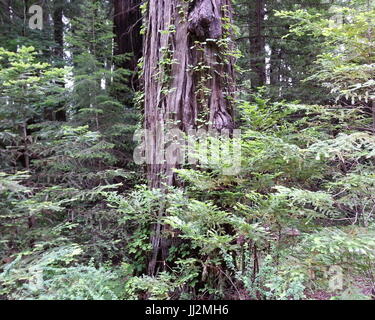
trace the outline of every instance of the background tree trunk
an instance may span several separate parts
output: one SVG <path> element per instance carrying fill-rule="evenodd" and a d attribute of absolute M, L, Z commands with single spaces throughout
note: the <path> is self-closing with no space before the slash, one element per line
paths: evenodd
<path fill-rule="evenodd" d="M 63 14 L 63 10 L 64 2 L 61 0 L 58 4 L 54 4 L 53 14 L 54 34 L 55 47 L 54 52 L 57 58 L 63 63 L 64 55 L 64 31 Z M 58 121 L 67 121 L 66 112 L 62 103 L 58 108 L 56 112 L 54 112 L 53 120 Z M 63 82 L 59 84 L 63 87 L 66 85 Z"/>
<path fill-rule="evenodd" d="M 53 13 L 54 35 L 55 46 L 54 50 L 54 54 L 58 57 L 62 59 L 64 55 L 64 33 L 63 12 L 63 3 L 58 4 L 54 3 Z"/>
<path fill-rule="evenodd" d="M 58 2 L 54 2 L 52 11 L 53 31 L 54 46 L 53 48 L 54 58 L 57 66 L 64 66 L 64 28 L 63 15 L 64 1 L 60 1 Z M 67 119 L 66 115 L 66 111 L 64 108 L 64 103 L 52 108 L 46 108 L 44 112 L 44 118 L 49 121 L 61 121 L 65 122 Z M 65 82 L 60 82 L 61 87 L 65 86 Z M 49 16 L 44 13 L 44 20 Z"/>
<path fill-rule="evenodd" d="M 142 21 L 142 17 L 140 8 L 141 0 L 114 0 L 114 29 L 116 46 L 115 51 L 115 55 L 129 54 L 129 58 L 117 66 L 132 71 L 133 75 L 127 84 L 132 89 L 137 90 L 139 86 L 139 82 L 137 78 L 137 69 L 138 61 L 142 56 L 142 37 L 141 33 Z"/>
<path fill-rule="evenodd" d="M 265 9 L 265 0 L 256 0 L 254 4 L 251 4 L 252 10 L 252 14 L 249 14 L 249 17 L 253 22 L 250 21 L 249 25 L 250 39 L 250 49 L 252 76 L 252 87 L 255 88 L 266 84 L 266 63 L 265 42 L 264 31 Z"/>
<path fill-rule="evenodd" d="M 9 0 L 1 0 L 0 3 L 0 16 L 2 24 L 7 26 L 8 33 L 9 32 L 10 32 L 12 28 L 12 24 L 11 5 L 11 1 Z"/>
<path fill-rule="evenodd" d="M 162 188 L 164 184 L 169 185 L 175 184 L 173 170 L 178 164 L 178 153 L 165 164 L 164 160 L 164 148 L 160 133 L 164 130 L 170 132 L 174 129 L 179 129 L 186 133 L 201 126 L 214 130 L 233 129 L 232 106 L 234 95 L 234 59 L 231 53 L 233 49 L 230 39 L 231 33 L 232 10 L 230 0 L 196 0 L 189 3 L 178 0 L 154 0 L 149 3 L 148 14 L 146 22 L 147 31 L 144 43 L 144 69 L 143 82 L 145 94 L 144 104 L 146 137 L 145 136 L 148 181 L 151 188 Z M 152 240 L 154 251 L 149 267 L 149 273 L 154 275 L 159 250 L 166 252 L 161 238 L 162 228 L 159 224 L 154 227 L 154 236 Z M 160 215 L 164 214 L 162 209 Z"/>

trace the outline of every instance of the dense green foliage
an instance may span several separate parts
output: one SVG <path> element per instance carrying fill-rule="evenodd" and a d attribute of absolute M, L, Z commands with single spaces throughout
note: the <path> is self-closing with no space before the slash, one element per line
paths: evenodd
<path fill-rule="evenodd" d="M 0 35 L 0 299 L 252 299 L 257 300 L 318 299 L 370 299 L 375 287 L 375 87 L 374 33 L 375 8 L 371 1 L 338 2 L 333 11 L 328 11 L 329 5 L 318 1 L 267 1 L 267 17 L 264 21 L 267 50 L 266 68 L 273 68 L 263 86 L 255 88 L 249 84 L 255 75 L 248 70 L 252 60 L 259 59 L 246 41 L 238 40 L 241 51 L 236 122 L 241 132 L 241 170 L 234 175 L 223 175 L 226 164 L 210 154 L 211 165 L 186 166 L 175 170 L 181 185 L 162 189 L 148 189 L 143 167 L 133 164 L 133 133 L 143 120 L 132 98 L 142 96 L 124 85 L 132 72 L 113 66 L 126 57 L 114 54 L 111 1 L 81 1 L 66 3 L 64 31 L 65 56 L 60 60 L 51 53 L 56 45 L 51 24 L 44 31 L 28 30 L 21 14 L 22 1 L 15 1 L 14 16 L 4 16 L 0 21 L 0 30 L 6 30 L 9 24 L 17 26 L 7 35 Z M 163 237 L 170 245 L 167 259 L 154 277 L 147 274 L 147 265 L 152 249 L 150 241 L 152 226 L 156 223 L 167 225 Z M 251 38 L 251 25 L 241 13 L 253 10 L 254 1 L 242 0 L 235 1 L 237 38 Z M 65 112 L 64 120 L 49 116 L 51 110 Z M 332 14 L 340 15 L 343 23 L 333 23 Z M 56 9 L 51 1 L 47 1 L 49 13 Z M 212 137 L 211 145 L 224 143 Z M 117 94 L 126 91 L 126 97 Z"/>

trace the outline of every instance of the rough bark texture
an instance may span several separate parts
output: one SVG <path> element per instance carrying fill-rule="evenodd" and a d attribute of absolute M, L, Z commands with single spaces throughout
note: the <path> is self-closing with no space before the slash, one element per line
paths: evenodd
<path fill-rule="evenodd" d="M 144 51 L 145 128 L 156 137 L 156 131 L 168 123 L 170 129 L 174 126 L 186 132 L 190 129 L 197 128 L 199 122 L 207 121 L 210 127 L 218 130 L 227 129 L 233 129 L 232 108 L 231 104 L 234 92 L 233 75 L 233 58 L 225 54 L 223 49 L 214 40 L 220 40 L 226 36 L 222 18 L 231 18 L 230 0 L 198 0 L 189 4 L 179 0 L 156 0 L 150 2 Z M 155 139 L 149 143 L 149 164 L 148 177 L 151 187 L 158 188 L 163 181 L 173 185 L 172 177 L 168 171 L 173 164 L 169 168 L 161 163 L 163 150 Z M 160 174 L 166 174 L 168 181 L 161 179 Z"/>
<path fill-rule="evenodd" d="M 145 95 L 144 110 L 145 108 L 146 150 L 148 180 L 151 188 L 162 188 L 163 184 L 171 185 L 175 183 L 172 171 L 177 165 L 178 153 L 174 154 L 167 163 L 163 162 L 164 156 L 164 148 L 158 134 L 162 130 L 172 131 L 175 127 L 185 132 L 207 123 L 207 129 L 218 130 L 233 129 L 232 106 L 234 95 L 234 59 L 230 53 L 233 48 L 230 42 L 223 40 L 228 39 L 230 35 L 231 7 L 230 0 L 197 0 L 188 2 L 180 0 L 155 0 L 149 2 L 148 14 L 146 23 L 147 29 L 144 45 L 144 68 L 143 83 Z M 162 262 L 165 258 L 167 245 L 161 235 L 164 227 L 160 225 L 155 225 L 152 243 L 154 249 L 149 268 L 149 273 L 154 274 L 157 259 Z M 158 258 L 161 250 L 162 256 Z M 160 215 L 164 214 L 162 209 Z"/>
<path fill-rule="evenodd" d="M 114 0 L 114 29 L 116 45 L 115 55 L 130 54 L 131 57 L 119 65 L 117 66 L 131 71 L 135 73 L 126 85 L 134 89 L 138 89 L 137 68 L 138 61 L 142 54 L 142 36 L 140 32 L 142 25 L 142 19 L 140 7 L 142 0 Z"/>

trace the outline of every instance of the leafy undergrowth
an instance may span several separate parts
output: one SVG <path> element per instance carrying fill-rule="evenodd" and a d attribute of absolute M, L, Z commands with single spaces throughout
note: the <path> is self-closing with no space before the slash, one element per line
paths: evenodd
<path fill-rule="evenodd" d="M 375 239 L 374 209 L 375 179 L 374 160 L 375 140 L 373 134 L 351 131 L 350 127 L 370 121 L 358 110 L 340 110 L 317 106 L 271 103 L 257 96 L 254 103 L 242 102 L 242 139 L 235 142 L 242 144 L 241 169 L 236 175 L 223 175 L 223 162 L 213 158 L 218 153 L 212 152 L 211 166 L 179 169 L 177 173 L 186 187 L 152 191 L 142 184 L 124 191 L 122 184 L 132 178 L 132 173 L 108 169 L 82 179 L 84 172 L 65 178 L 77 185 L 74 189 L 64 184 L 64 175 L 60 176 L 59 185 L 43 186 L 32 173 L 0 174 L 2 236 L 1 240 L 2 272 L 0 276 L 1 294 L 8 299 L 262 299 L 270 300 L 301 299 L 370 299 L 374 285 Z M 169 245 L 168 256 L 163 264 L 158 265 L 158 276 L 147 276 L 147 264 L 151 255 L 150 230 L 155 223 L 167 225 L 162 236 Z M 81 129 L 68 131 L 59 142 L 72 144 L 89 137 L 94 144 L 98 138 Z M 96 159 L 85 159 L 85 151 L 81 149 L 82 159 L 89 165 Z M 60 170 L 55 156 L 52 169 Z M 62 152 L 60 146 L 49 158 Z M 68 165 L 76 164 L 63 158 Z M 161 217 L 160 207 L 166 214 Z M 109 146 L 102 152 L 109 152 Z"/>

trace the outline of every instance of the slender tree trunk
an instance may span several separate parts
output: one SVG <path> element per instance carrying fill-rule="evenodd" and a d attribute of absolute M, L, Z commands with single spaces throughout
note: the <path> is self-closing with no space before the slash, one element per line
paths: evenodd
<path fill-rule="evenodd" d="M 64 33 L 63 12 L 63 7 L 62 3 L 58 4 L 55 4 L 55 6 L 53 10 L 53 14 L 54 34 L 54 39 L 55 43 L 54 54 L 58 57 L 62 59 L 64 54 L 63 48 L 64 46 L 64 36 L 63 38 Z"/>
<path fill-rule="evenodd" d="M 12 28 L 12 24 L 11 9 L 11 0 L 1 0 L 0 3 L 0 9 L 3 13 L 4 21 L 2 21 L 2 24 L 7 26 L 8 31 L 10 32 Z"/>
<path fill-rule="evenodd" d="M 250 22 L 249 20 L 250 30 L 250 42 L 251 68 L 253 73 L 252 82 L 252 87 L 255 88 L 266 84 L 266 65 L 265 42 L 264 31 L 265 9 L 265 0 L 257 0 L 251 6 L 253 14 L 249 14 Z"/>
<path fill-rule="evenodd" d="M 27 23 L 29 4 L 29 0 L 24 0 L 23 3 L 23 13 L 22 17 L 23 19 L 22 36 L 26 36 Z"/>
<path fill-rule="evenodd" d="M 53 52 L 56 59 L 58 65 L 62 64 L 64 56 L 64 33 L 63 12 L 64 2 L 55 2 L 52 13 L 53 26 L 54 44 Z M 55 107 L 45 110 L 45 118 L 50 121 L 66 121 L 66 112 L 64 109 L 64 105 L 61 104 Z M 65 82 L 59 82 L 60 87 L 65 87 Z M 48 15 L 44 15 L 45 17 Z"/>
<path fill-rule="evenodd" d="M 24 122 L 21 126 L 21 132 L 23 140 L 24 146 L 23 154 L 24 162 L 24 166 L 26 170 L 29 170 L 30 168 L 30 160 L 28 147 L 29 143 L 27 129 L 27 122 Z"/>
<path fill-rule="evenodd" d="M 231 54 L 233 48 L 230 40 L 231 30 L 232 10 L 230 0 L 199 0 L 188 2 L 176 0 L 155 0 L 149 2 L 148 13 L 146 23 L 147 31 L 144 44 L 144 68 L 143 83 L 145 95 L 144 108 L 145 115 L 147 174 L 150 188 L 161 188 L 165 185 L 175 185 L 175 178 L 172 170 L 178 166 L 179 153 L 175 152 L 166 163 L 163 142 L 163 131 L 173 132 L 176 128 L 186 133 L 205 123 L 208 129 L 216 130 L 233 129 L 232 106 L 235 91 L 234 84 L 233 58 Z M 165 260 L 166 252 L 162 237 L 163 227 L 155 224 L 152 242 L 153 246 L 153 255 L 149 265 L 149 273 L 154 275 L 157 258 L 160 250 L 164 253 L 160 260 Z M 164 214 L 162 208 L 159 216 Z"/>

